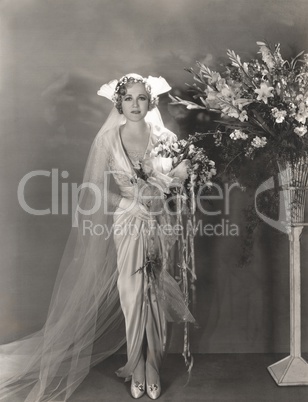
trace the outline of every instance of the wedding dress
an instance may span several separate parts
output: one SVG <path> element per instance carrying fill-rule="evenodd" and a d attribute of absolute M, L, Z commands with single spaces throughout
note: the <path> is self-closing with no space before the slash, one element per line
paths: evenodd
<path fill-rule="evenodd" d="M 31 402 L 66 401 L 87 375 L 91 367 L 105 359 L 127 342 L 127 364 L 116 372 L 119 376 L 129 378 L 139 360 L 144 336 L 148 333 L 148 346 L 155 357 L 155 365 L 159 367 L 166 344 L 166 321 L 195 321 L 185 303 L 180 288 L 169 272 L 171 250 L 176 240 L 175 236 L 159 231 L 159 225 L 172 222 L 173 217 L 166 213 L 157 214 L 150 224 L 119 208 L 121 197 L 134 198 L 139 197 L 140 183 L 148 196 L 153 196 L 153 188 L 138 179 L 138 161 L 148 155 L 160 135 L 175 136 L 164 127 L 157 110 L 148 113 L 147 120 L 152 126 L 145 155 L 137 155 L 132 148 L 125 150 L 120 137 L 120 126 L 125 122 L 122 114 L 121 118 L 114 107 L 111 114 L 93 142 L 87 163 L 73 226 L 61 261 L 45 325 L 41 330 L 20 340 L 0 346 L 0 400 L 15 401 L 22 394 L 20 401 Z M 149 208 L 158 209 L 162 206 L 163 200 L 159 197 Z M 147 270 L 149 260 L 156 261 L 151 270 Z M 131 226 L 134 232 L 126 234 Z"/>

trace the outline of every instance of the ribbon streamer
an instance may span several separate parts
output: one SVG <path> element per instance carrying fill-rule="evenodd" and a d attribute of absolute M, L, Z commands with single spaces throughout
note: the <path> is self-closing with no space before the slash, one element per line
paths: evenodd
<path fill-rule="evenodd" d="M 194 244 L 194 239 L 196 232 L 195 213 L 196 207 L 193 183 L 191 179 L 190 197 L 189 199 L 183 196 L 182 192 L 178 193 L 176 198 L 177 214 L 177 224 L 184 229 L 182 211 L 186 211 L 187 215 L 185 229 L 185 234 L 183 229 L 178 240 L 179 261 L 180 273 L 180 280 L 185 302 L 188 308 L 190 303 L 190 292 L 191 290 L 193 306 L 195 305 L 196 301 L 195 287 L 194 283 L 196 279 Z M 190 379 L 194 361 L 193 357 L 190 350 L 190 332 L 189 323 L 185 321 L 184 328 L 184 341 L 183 352 L 182 354 L 184 358 L 186 366 L 188 366 L 188 378 L 185 385 L 187 385 Z"/>

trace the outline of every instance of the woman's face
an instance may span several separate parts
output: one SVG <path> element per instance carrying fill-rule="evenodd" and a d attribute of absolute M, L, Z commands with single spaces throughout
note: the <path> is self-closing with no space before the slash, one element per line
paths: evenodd
<path fill-rule="evenodd" d="M 125 88 L 127 89 L 126 94 L 122 96 L 122 107 L 123 113 L 126 118 L 131 121 L 136 122 L 140 121 L 144 119 L 149 109 L 149 96 L 147 92 L 143 83 L 134 83 L 136 84 L 129 85 Z"/>

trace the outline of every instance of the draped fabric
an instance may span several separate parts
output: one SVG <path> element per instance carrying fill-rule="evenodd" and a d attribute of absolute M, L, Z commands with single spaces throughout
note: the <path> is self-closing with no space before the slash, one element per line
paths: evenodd
<path fill-rule="evenodd" d="M 151 331 L 151 325 L 156 327 L 154 344 L 158 342 L 158 354 L 165 349 L 165 321 L 194 321 L 184 302 L 182 294 L 176 282 L 168 271 L 170 251 L 176 239 L 172 236 L 165 236 L 157 232 L 158 223 L 173 220 L 166 213 L 161 214 L 154 219 L 156 226 L 147 230 L 144 223 L 119 208 L 120 197 L 138 197 L 138 186 L 133 166 L 122 144 L 119 132 L 120 124 L 124 123 L 122 116 L 118 118 L 115 108 L 93 142 L 86 167 L 81 191 L 73 226 L 60 265 L 45 325 L 41 330 L 20 340 L 0 346 L 0 400 L 14 401 L 15 396 L 24 395 L 24 402 L 66 401 L 86 376 L 92 366 L 100 362 L 115 352 L 128 340 L 128 362 L 124 368 L 119 369 L 118 374 L 124 377 L 130 376 L 136 364 L 145 330 Z M 148 153 L 161 134 L 174 135 L 163 126 L 158 112 L 150 113 L 148 119 L 151 124 L 151 132 L 147 149 Z M 160 262 L 154 276 L 143 269 L 139 270 L 146 261 L 149 250 L 158 256 Z M 132 222 L 139 236 L 126 235 L 123 230 L 115 234 L 115 228 L 127 229 Z"/>

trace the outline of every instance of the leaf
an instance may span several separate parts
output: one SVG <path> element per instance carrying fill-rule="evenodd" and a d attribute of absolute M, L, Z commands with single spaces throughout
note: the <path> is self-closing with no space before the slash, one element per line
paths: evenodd
<path fill-rule="evenodd" d="M 251 100 L 244 98 L 239 98 L 241 99 L 236 99 L 234 102 L 235 105 L 240 105 L 244 106 L 248 105 L 255 102 L 253 101 L 255 100 Z"/>
<path fill-rule="evenodd" d="M 176 96 L 175 97 L 170 94 L 169 95 L 169 96 L 172 101 L 171 103 L 170 101 L 170 105 L 178 105 L 180 104 L 186 106 L 187 109 L 206 109 L 205 107 L 197 104 L 197 103 L 181 99 L 180 97 Z"/>
<path fill-rule="evenodd" d="M 301 55 L 304 54 L 304 51 L 301 51 L 298 55 L 293 58 L 290 64 L 290 66 L 292 70 L 294 69 L 296 65 L 299 60 L 298 60 Z"/>
<path fill-rule="evenodd" d="M 233 65 L 237 67 L 242 67 L 242 65 L 240 57 L 238 55 L 237 56 L 233 50 L 228 49 L 227 52 L 227 54 L 229 58 L 232 62 Z"/>
<path fill-rule="evenodd" d="M 192 74 L 195 74 L 194 70 L 192 69 L 194 68 L 184 68 L 184 71 L 186 71 Z"/>

